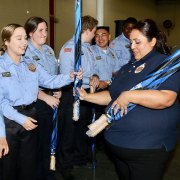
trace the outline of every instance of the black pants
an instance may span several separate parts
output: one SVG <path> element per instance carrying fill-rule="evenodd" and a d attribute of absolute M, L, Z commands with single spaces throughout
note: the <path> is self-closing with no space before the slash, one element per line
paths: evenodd
<path fill-rule="evenodd" d="M 107 142 L 106 141 L 106 146 L 115 164 L 120 180 L 161 180 L 163 176 L 164 171 L 170 155 L 171 153 L 166 151 L 164 147 L 160 149 L 145 150 L 141 149 L 131 149 L 121 148 L 113 145 Z"/>
<path fill-rule="evenodd" d="M 38 167 L 37 169 L 38 175 L 37 179 L 40 180 L 53 180 L 54 178 L 54 172 L 50 170 L 50 147 L 51 137 L 53 129 L 52 124 L 53 113 L 53 109 L 43 101 L 42 101 L 38 99 L 36 103 L 36 107 L 38 116 L 38 131 L 39 129 L 38 138 Z"/>
<path fill-rule="evenodd" d="M 86 134 L 87 128 L 88 130 L 87 125 L 89 125 L 91 121 L 92 115 L 92 107 L 91 103 L 86 103 L 88 102 L 81 101 L 80 108 L 80 118 L 76 123 L 73 119 L 72 121 L 73 111 L 73 105 L 74 99 L 72 93 L 72 87 L 65 87 L 67 88 L 62 88 L 62 94 L 59 112 L 60 122 L 59 120 L 58 138 L 58 142 L 57 165 L 58 169 L 63 170 L 72 169 L 74 165 L 85 164 L 88 160 L 90 144 L 89 140 L 90 140 Z"/>
<path fill-rule="evenodd" d="M 3 176 L 2 180 L 35 180 L 36 178 L 37 153 L 37 128 L 33 130 L 29 131 L 25 130 L 22 126 L 13 121 L 6 118 L 4 118 L 6 129 L 6 137 L 8 144 L 9 148 L 9 152 L 7 156 L 3 157 L 2 162 L 2 176 Z M 36 112 L 35 108 L 31 108 L 33 109 L 21 111 L 21 113 L 32 118 L 37 119 L 36 116 Z"/>

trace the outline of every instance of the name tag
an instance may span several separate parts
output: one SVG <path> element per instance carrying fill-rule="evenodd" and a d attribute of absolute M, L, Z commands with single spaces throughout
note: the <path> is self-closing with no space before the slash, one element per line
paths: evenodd
<path fill-rule="evenodd" d="M 2 75 L 4 77 L 11 77 L 11 73 L 9 72 L 3 72 Z"/>
<path fill-rule="evenodd" d="M 96 59 L 97 60 L 101 60 L 102 59 L 101 56 L 97 56 Z"/>

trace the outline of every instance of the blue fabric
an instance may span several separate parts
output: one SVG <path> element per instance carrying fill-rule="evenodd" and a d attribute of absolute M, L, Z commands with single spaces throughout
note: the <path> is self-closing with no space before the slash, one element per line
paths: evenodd
<path fill-rule="evenodd" d="M 85 88 L 89 88 L 89 77 L 93 75 L 94 71 L 94 63 L 95 61 L 91 47 L 89 43 L 83 43 L 82 41 L 82 47 L 81 47 L 82 52 L 81 61 L 83 72 L 83 82 L 82 87 Z M 74 70 L 74 45 L 75 45 L 74 41 L 74 37 L 64 44 L 60 51 L 59 57 L 60 61 L 60 73 L 65 74 L 67 74 L 73 70 Z"/>
<path fill-rule="evenodd" d="M 5 131 L 5 127 L 4 120 L 2 115 L 0 115 L 0 138 L 3 137 L 7 136 L 6 135 Z"/>
<path fill-rule="evenodd" d="M 124 36 L 123 32 L 122 34 L 117 37 L 111 42 L 109 46 L 113 49 L 114 49 L 118 57 L 119 61 L 121 65 L 121 67 L 126 64 L 128 63 L 131 58 L 132 55 L 130 47 L 130 40 Z"/>
<path fill-rule="evenodd" d="M 112 76 L 113 73 L 117 72 L 120 68 L 121 67 L 118 59 L 116 54 L 114 50 L 108 47 L 107 48 L 106 52 L 105 52 L 97 45 L 93 45 L 92 47 L 93 53 L 95 57 L 94 72 L 96 74 L 99 76 L 100 80 L 106 81 L 111 80 Z"/>
<path fill-rule="evenodd" d="M 67 75 L 51 75 L 46 72 L 43 67 L 34 61 L 26 57 L 22 57 L 19 64 L 15 64 L 13 61 L 7 53 L 4 54 L 4 55 L 0 57 L 0 110 L 2 111 L 3 115 L 7 117 L 9 119 L 13 120 L 22 125 L 25 122 L 26 116 L 23 115 L 16 110 L 11 106 L 28 105 L 37 100 L 38 90 L 38 86 L 42 86 L 43 87 L 52 89 L 57 88 L 59 88 L 71 83 L 72 81 L 70 78 L 69 74 Z M 33 64 L 35 68 L 35 72 L 29 70 L 28 66 Z"/>
<path fill-rule="evenodd" d="M 163 144 L 168 151 L 174 148 L 177 140 L 178 134 L 177 124 L 179 123 L 180 119 L 180 111 L 178 101 L 176 101 L 175 104 L 168 108 L 159 110 L 157 109 L 155 110 L 143 107 L 138 105 L 126 115 L 122 117 L 121 121 L 117 121 L 113 123 L 111 127 L 107 130 L 105 134 L 105 138 L 111 143 L 117 146 L 128 148 L 141 149 L 151 149 L 160 148 Z M 155 51 L 153 51 L 145 57 L 139 61 L 135 62 L 131 62 L 123 67 L 113 82 L 110 88 L 110 93 L 112 97 L 113 101 L 118 97 L 120 93 L 126 90 L 130 89 L 140 82 L 153 70 L 160 65 L 165 58 L 165 56 L 160 54 Z M 180 82 L 179 75 L 180 77 L 180 72 L 178 71 L 167 80 L 158 87 L 159 90 L 170 90 L 178 93 L 180 90 Z M 144 63 L 146 63 L 145 68 L 139 73 L 135 73 L 136 68 Z"/>
<path fill-rule="evenodd" d="M 58 73 L 58 64 L 56 59 L 55 54 L 53 50 L 50 46 L 46 45 L 43 45 L 41 50 L 37 49 L 31 42 L 32 41 L 28 40 L 28 46 L 25 53 L 25 56 L 30 58 L 31 59 L 35 60 L 38 64 L 42 65 L 42 66 L 49 74 L 53 75 L 57 75 Z"/>

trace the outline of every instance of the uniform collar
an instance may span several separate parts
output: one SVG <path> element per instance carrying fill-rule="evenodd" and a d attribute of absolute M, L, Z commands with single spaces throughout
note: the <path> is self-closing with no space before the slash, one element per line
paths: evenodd
<path fill-rule="evenodd" d="M 124 34 L 123 32 L 119 37 L 119 38 L 122 37 L 122 38 L 125 42 L 130 43 L 130 41 Z"/>
<path fill-rule="evenodd" d="M 108 48 L 107 46 L 106 53 L 103 51 L 101 47 L 100 48 L 97 44 L 93 45 L 96 46 L 94 47 L 98 49 L 97 50 L 106 54 L 109 54 L 110 50 L 109 46 Z"/>
<path fill-rule="evenodd" d="M 153 50 L 151 51 L 141 59 L 139 60 L 138 61 L 133 58 L 132 61 L 131 59 L 129 63 L 134 64 L 138 65 L 137 66 L 142 64 L 146 62 L 151 59 L 153 58 L 151 57 L 153 57 L 157 54 L 159 53 L 155 50 Z"/>
<path fill-rule="evenodd" d="M 15 63 L 14 62 L 10 56 L 9 56 L 7 52 L 5 52 L 3 56 L 4 56 L 4 60 L 6 63 L 7 67 L 10 67 L 12 65 L 18 65 Z M 22 56 L 21 55 L 20 63 L 22 63 L 24 61 Z"/>
<path fill-rule="evenodd" d="M 35 47 L 32 43 L 30 39 L 28 39 L 28 48 L 31 49 L 29 50 L 33 52 L 34 51 L 40 52 L 40 50 Z M 42 45 L 42 49 L 45 50 L 45 45 Z"/>

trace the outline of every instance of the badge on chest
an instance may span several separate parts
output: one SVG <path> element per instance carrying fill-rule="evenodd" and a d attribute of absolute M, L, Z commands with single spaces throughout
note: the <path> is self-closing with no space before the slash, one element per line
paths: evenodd
<path fill-rule="evenodd" d="M 146 65 L 146 63 L 143 64 L 139 66 L 135 69 L 135 74 L 142 72 Z"/>
<path fill-rule="evenodd" d="M 33 72 L 37 71 L 36 70 L 36 66 L 32 63 L 31 62 L 28 66 L 28 69 Z"/>

